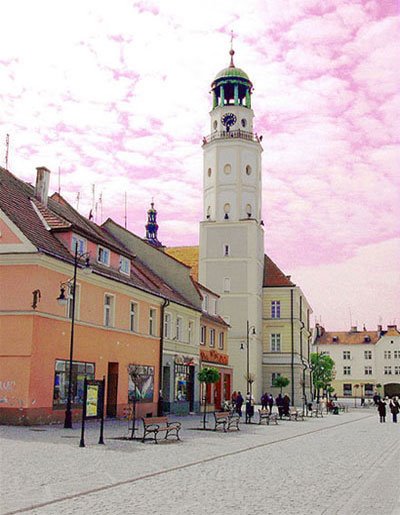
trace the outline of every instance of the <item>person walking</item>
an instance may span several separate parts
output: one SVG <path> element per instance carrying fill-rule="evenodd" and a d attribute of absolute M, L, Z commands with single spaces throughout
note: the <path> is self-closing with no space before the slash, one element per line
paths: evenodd
<path fill-rule="evenodd" d="M 385 422 L 386 414 L 386 402 L 382 399 L 381 398 L 378 402 L 378 411 L 380 419 L 380 422 L 383 423 Z"/>
<path fill-rule="evenodd" d="M 399 414 L 400 408 L 400 404 L 397 397 L 393 397 L 390 399 L 389 406 L 390 410 L 392 414 L 392 419 L 393 423 L 397 423 L 397 415 Z"/>
<path fill-rule="evenodd" d="M 268 402 L 267 400 L 268 404 L 270 413 L 272 413 L 273 403 L 274 405 L 274 400 L 272 394 L 269 394 L 268 397 Z"/>
<path fill-rule="evenodd" d="M 240 391 L 238 391 L 236 399 L 236 411 L 239 415 L 241 418 L 242 414 L 242 406 L 244 401 L 243 396 L 242 396 Z"/>
<path fill-rule="evenodd" d="M 283 414 L 288 417 L 289 417 L 290 399 L 290 398 L 286 393 L 285 396 L 283 398 Z"/>
<path fill-rule="evenodd" d="M 281 394 L 279 394 L 275 400 L 276 405 L 278 409 L 279 418 L 282 419 L 283 413 L 283 398 Z"/>
<path fill-rule="evenodd" d="M 246 424 L 250 424 L 251 423 L 251 419 L 254 415 L 254 399 L 253 395 L 249 392 L 248 391 L 246 398 Z"/>
<path fill-rule="evenodd" d="M 268 406 L 268 394 L 266 391 L 261 397 L 261 408 L 264 410 L 266 410 Z"/>

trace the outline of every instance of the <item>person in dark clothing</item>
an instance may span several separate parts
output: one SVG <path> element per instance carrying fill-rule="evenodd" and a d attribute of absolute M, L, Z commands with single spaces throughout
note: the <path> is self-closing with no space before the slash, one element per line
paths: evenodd
<path fill-rule="evenodd" d="M 239 415 L 241 418 L 242 414 L 242 406 L 244 401 L 243 396 L 242 397 L 240 390 L 237 394 L 236 401 L 236 411 Z"/>
<path fill-rule="evenodd" d="M 390 410 L 392 414 L 392 419 L 393 423 L 397 423 L 397 415 L 399 414 L 400 408 L 400 404 L 397 398 L 398 397 L 394 397 L 390 399 L 389 406 Z"/>
<path fill-rule="evenodd" d="M 283 413 L 283 398 L 281 394 L 279 394 L 275 400 L 276 405 L 278 409 L 279 417 L 281 419 L 282 419 Z"/>
<path fill-rule="evenodd" d="M 283 413 L 284 415 L 289 417 L 290 399 L 290 397 L 286 394 L 283 398 Z"/>
<path fill-rule="evenodd" d="M 373 397 L 373 398 L 374 403 L 377 407 L 380 399 L 380 398 L 379 394 L 376 392 Z"/>
<path fill-rule="evenodd" d="M 264 410 L 266 410 L 268 405 L 268 395 L 267 393 L 263 393 L 261 397 L 261 408 Z"/>
<path fill-rule="evenodd" d="M 268 404 L 270 413 L 272 413 L 272 410 L 274 402 L 273 396 L 270 393 L 268 396 Z"/>
<path fill-rule="evenodd" d="M 378 411 L 381 423 L 385 422 L 386 414 L 386 403 L 384 400 L 380 399 L 378 403 Z"/>

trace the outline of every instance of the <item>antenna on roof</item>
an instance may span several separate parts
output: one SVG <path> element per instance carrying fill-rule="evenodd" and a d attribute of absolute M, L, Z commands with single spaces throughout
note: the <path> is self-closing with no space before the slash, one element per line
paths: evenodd
<path fill-rule="evenodd" d="M 126 230 L 127 228 L 127 193 L 125 190 L 124 199 L 124 226 Z"/>
<path fill-rule="evenodd" d="M 8 165 L 9 147 L 9 134 L 6 134 L 6 143 L 5 160 L 5 167 L 8 171 Z"/>
<path fill-rule="evenodd" d="M 352 323 L 352 314 L 350 306 L 348 309 L 349 309 L 350 326 L 351 328 L 353 324 Z"/>
<path fill-rule="evenodd" d="M 92 219 L 93 217 L 93 212 L 94 212 L 96 207 L 95 194 L 95 184 L 92 184 L 92 209 L 91 207 L 92 215 Z"/>
<path fill-rule="evenodd" d="M 80 193 L 78 190 L 76 197 L 76 209 L 78 212 L 79 208 L 80 194 Z"/>
<path fill-rule="evenodd" d="M 59 165 L 58 170 L 58 194 L 60 197 L 61 187 L 61 168 Z"/>
<path fill-rule="evenodd" d="M 103 215 L 103 208 L 102 195 L 102 191 L 99 196 L 98 203 L 99 203 L 100 211 L 100 224 L 102 223 Z"/>

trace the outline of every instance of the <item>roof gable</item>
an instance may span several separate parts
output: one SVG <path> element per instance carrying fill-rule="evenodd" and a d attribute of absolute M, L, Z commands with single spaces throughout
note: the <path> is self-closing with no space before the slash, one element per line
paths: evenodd
<path fill-rule="evenodd" d="M 285 275 L 279 268 L 272 260 L 269 256 L 265 255 L 264 258 L 264 268 L 263 283 L 263 287 L 273 287 L 292 286 L 296 285 L 290 280 L 290 276 Z"/>

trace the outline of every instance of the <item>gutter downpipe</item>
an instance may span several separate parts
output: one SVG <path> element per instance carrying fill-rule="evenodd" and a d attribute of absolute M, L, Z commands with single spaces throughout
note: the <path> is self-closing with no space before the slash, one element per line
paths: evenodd
<path fill-rule="evenodd" d="M 296 405 L 295 404 L 295 400 L 294 397 L 295 393 L 294 386 L 294 318 L 293 293 L 293 289 L 291 289 L 291 398 L 292 406 Z"/>
<path fill-rule="evenodd" d="M 159 361 L 159 393 L 157 409 L 157 415 L 162 417 L 163 411 L 163 407 L 162 403 L 163 403 L 162 395 L 163 373 L 163 357 L 164 335 L 164 313 L 165 309 L 170 303 L 169 299 L 165 299 L 161 306 L 160 323 L 160 338 Z"/>

